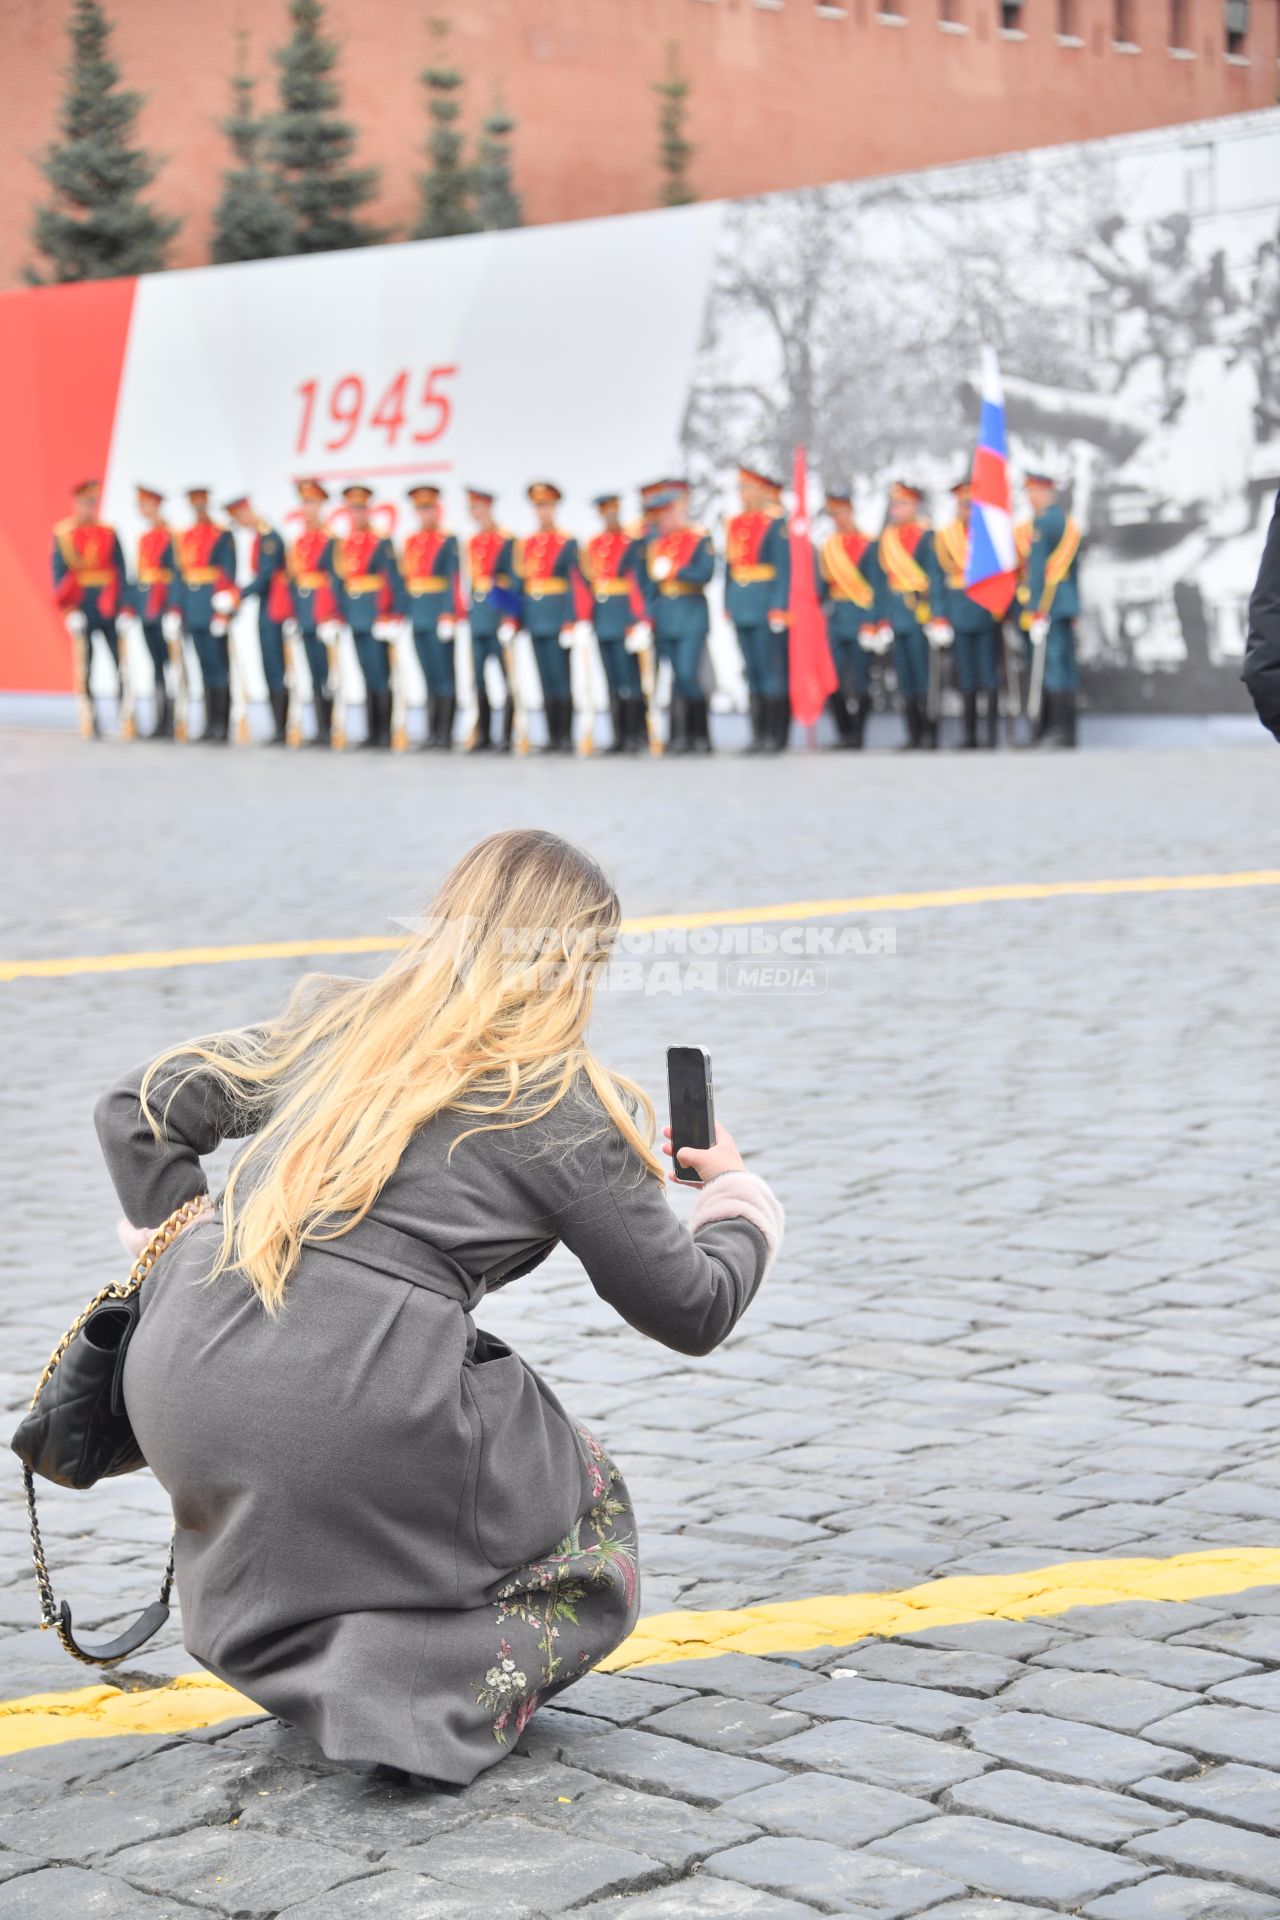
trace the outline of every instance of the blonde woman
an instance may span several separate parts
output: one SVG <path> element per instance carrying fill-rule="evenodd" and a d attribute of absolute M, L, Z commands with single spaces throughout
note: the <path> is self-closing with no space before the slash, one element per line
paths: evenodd
<path fill-rule="evenodd" d="M 634 1328 L 680 1353 L 705 1354 L 725 1338 L 752 1300 L 781 1241 L 781 1208 L 722 1131 L 712 1150 L 682 1154 L 702 1177 L 688 1231 L 668 1208 L 650 1101 L 594 1057 L 585 1038 L 599 960 L 620 920 L 616 894 L 594 861 L 551 833 L 517 830 L 481 841 L 448 876 L 421 929 L 374 980 L 304 980 L 275 1021 L 181 1046 L 105 1094 L 94 1115 L 109 1168 L 134 1238 L 206 1188 L 200 1160 L 226 1138 L 248 1139 L 217 1202 L 160 1260 L 146 1282 L 123 1382 L 128 1411 L 146 1459 L 172 1497 L 184 1638 L 194 1658 L 343 1761 L 379 1763 L 464 1785 L 506 1753 L 537 1706 L 600 1661 L 633 1627 L 639 1604 L 634 1518 L 619 1470 L 529 1365 L 471 1318 L 487 1292 L 529 1274 L 559 1242 L 579 1258 L 594 1288 Z"/>

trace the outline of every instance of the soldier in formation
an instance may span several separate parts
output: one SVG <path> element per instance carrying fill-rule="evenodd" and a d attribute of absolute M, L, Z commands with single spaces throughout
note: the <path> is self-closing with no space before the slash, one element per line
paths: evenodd
<path fill-rule="evenodd" d="M 603 671 L 612 725 L 609 752 L 710 753 L 709 591 L 718 563 L 711 535 L 691 519 L 688 482 L 670 477 L 640 488 L 640 520 L 626 525 L 617 491 L 596 496 L 600 527 L 582 546 L 557 523 L 562 489 L 547 479 L 527 487 L 536 529 L 518 539 L 498 523 L 492 489 L 467 488 L 472 530 L 463 545 L 443 524 L 440 489 L 424 482 L 407 489 L 416 522 L 398 553 L 373 523 L 373 489 L 358 482 L 342 488 L 345 532 L 327 527 L 328 490 L 314 477 L 296 482 L 302 527 L 290 544 L 241 493 L 224 504 L 231 521 L 251 536 L 247 577 L 239 587 L 233 535 L 210 515 L 208 488 L 191 488 L 192 524 L 173 534 L 157 489 L 136 489 L 143 526 L 132 583 L 114 530 L 100 521 L 97 482 L 74 489 L 72 514 L 54 530 L 54 593 L 74 640 L 86 730 L 98 729 L 88 676 L 95 633 L 124 686 L 117 619 L 135 616 L 152 666 L 157 738 L 184 732 L 174 709 L 185 693 L 184 640 L 191 639 L 203 679 L 206 741 L 228 740 L 233 657 L 228 634 L 242 599 L 256 598 L 259 644 L 276 742 L 303 738 L 300 702 L 310 681 L 316 745 L 343 745 L 342 651 L 348 635 L 366 695 L 365 744 L 379 749 L 408 742 L 404 714 L 393 711 L 400 648 L 412 640 L 426 686 L 425 747 L 446 750 L 453 744 L 458 698 L 454 655 L 457 620 L 468 620 L 477 715 L 471 751 L 525 745 L 513 648 L 519 630 L 529 635 L 544 709 L 547 753 L 575 752 L 574 660 L 582 667 L 581 750 L 593 750 L 590 643 Z M 967 475 L 954 484 L 955 514 L 935 531 L 924 517 L 922 488 L 895 481 L 879 536 L 857 526 L 850 492 L 834 486 L 824 496 L 831 527 L 814 549 L 816 583 L 839 687 L 829 703 L 838 747 L 863 748 L 876 677 L 890 667 L 910 748 L 936 747 L 946 656 L 963 706 L 962 746 L 997 744 L 1004 626 L 968 592 L 970 487 Z M 740 648 L 748 692 L 751 754 L 782 752 L 790 733 L 789 654 L 790 541 L 778 481 L 747 463 L 738 472 L 740 510 L 726 522 L 723 599 Z M 1057 502 L 1051 477 L 1033 472 L 1025 482 L 1034 517 L 1017 531 L 1027 708 L 1046 743 L 1074 746 L 1080 528 Z M 664 740 L 656 706 L 660 685 L 671 692 Z"/>

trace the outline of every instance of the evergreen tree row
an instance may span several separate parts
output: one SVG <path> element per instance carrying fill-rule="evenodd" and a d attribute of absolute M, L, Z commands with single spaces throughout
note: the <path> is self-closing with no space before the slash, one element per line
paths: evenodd
<path fill-rule="evenodd" d="M 365 210 L 378 191 L 378 169 L 356 164 L 356 128 L 341 116 L 341 93 L 334 73 L 340 48 L 325 32 L 323 0 L 289 0 L 290 38 L 276 53 L 278 107 L 260 114 L 245 32 L 238 34 L 229 115 L 221 124 L 232 151 L 213 218 L 211 257 L 221 263 L 373 245 L 392 237 L 367 219 Z M 34 215 L 32 238 L 41 262 L 26 274 L 35 285 L 159 271 L 181 222 L 158 213 L 143 197 L 161 164 L 133 142 L 142 96 L 124 87 L 110 48 L 111 27 L 101 0 L 73 0 L 70 28 L 71 56 L 58 122 L 59 134 L 39 163 L 52 193 Z M 513 180 L 511 144 L 515 123 L 495 97 L 470 158 L 461 125 L 464 76 L 449 58 L 447 20 L 428 21 L 435 56 L 422 74 L 429 126 L 413 239 L 519 227 L 523 209 Z M 662 205 L 680 205 L 695 198 L 687 171 L 693 150 L 684 135 L 688 85 L 672 46 L 665 78 L 657 82 Z"/>

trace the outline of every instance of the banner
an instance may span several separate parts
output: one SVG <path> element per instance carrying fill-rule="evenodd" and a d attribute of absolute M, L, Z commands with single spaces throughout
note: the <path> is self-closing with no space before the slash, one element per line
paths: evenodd
<path fill-rule="evenodd" d="M 1027 463 L 1052 467 L 1086 536 L 1079 638 L 1086 696 L 1094 707 L 1219 710 L 1237 707 L 1245 607 L 1280 470 L 1280 110 L 875 180 L 612 219 L 0 295 L 0 689 L 59 691 L 71 686 L 70 650 L 47 585 L 50 533 L 76 481 L 97 474 L 132 565 L 137 533 L 133 483 L 164 489 L 171 521 L 184 523 L 186 486 L 210 485 L 216 502 L 244 490 L 287 535 L 296 527 L 295 477 L 368 480 L 378 491 L 377 525 L 399 539 L 410 523 L 404 489 L 419 478 L 442 486 L 449 526 L 465 533 L 464 486 L 494 489 L 501 522 L 516 533 L 532 530 L 524 485 L 543 476 L 563 487 L 565 528 L 588 536 L 593 495 L 621 488 L 630 515 L 639 483 L 683 470 L 694 482 L 694 512 L 719 541 L 740 459 L 785 472 L 796 443 L 809 447 L 813 515 L 825 484 L 852 487 L 860 524 L 878 532 L 889 480 L 904 475 L 926 488 L 935 519 L 950 518 L 949 486 L 971 459 L 980 405 L 974 372 L 984 340 L 996 345 L 1004 378 L 1013 483 Z M 712 659 L 720 692 L 740 697 L 741 661 L 714 593 Z"/>

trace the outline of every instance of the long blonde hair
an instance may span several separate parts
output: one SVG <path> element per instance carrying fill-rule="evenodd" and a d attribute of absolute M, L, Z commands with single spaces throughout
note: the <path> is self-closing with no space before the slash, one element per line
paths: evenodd
<path fill-rule="evenodd" d="M 164 1108 L 191 1075 L 210 1076 L 236 1118 L 238 1132 L 256 1136 L 232 1170 L 224 1192 L 222 1242 L 212 1273 L 242 1272 L 270 1314 L 278 1313 L 304 1241 L 335 1240 L 363 1219 L 419 1127 L 446 1110 L 466 1120 L 449 1150 L 474 1133 L 523 1127 L 549 1113 L 584 1074 L 612 1124 L 656 1178 L 663 1172 L 653 1148 L 654 1108 L 639 1086 L 605 1069 L 587 1046 L 586 1033 L 598 973 L 621 921 L 617 895 L 599 867 L 579 849 L 549 832 L 521 828 L 479 841 L 448 875 L 422 922 L 387 969 L 368 981 L 309 976 L 297 985 L 281 1017 L 264 1027 L 239 1030 L 173 1049 L 152 1064 L 142 1084 L 141 1105 L 158 1140 L 164 1136 Z M 161 1090 L 168 1097 L 159 1113 L 152 1103 Z"/>

